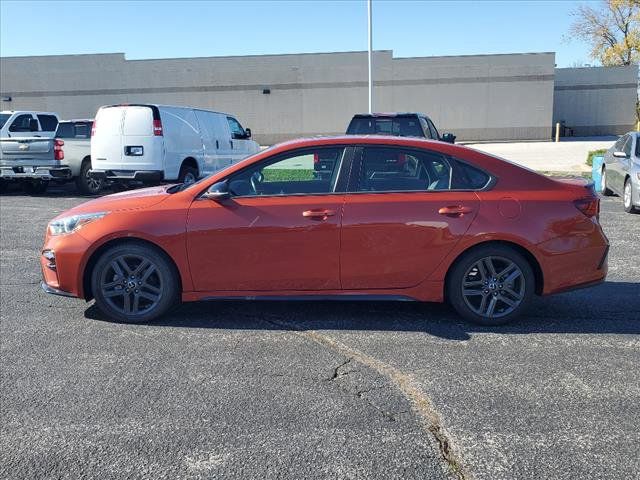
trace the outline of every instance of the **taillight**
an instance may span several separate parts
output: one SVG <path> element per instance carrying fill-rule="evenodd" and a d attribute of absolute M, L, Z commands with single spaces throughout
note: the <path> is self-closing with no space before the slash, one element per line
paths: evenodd
<path fill-rule="evenodd" d="M 97 124 L 97 122 L 95 119 L 92 124 L 91 131 L 91 137 L 95 136 Z"/>
<path fill-rule="evenodd" d="M 600 202 L 599 198 L 589 197 L 573 201 L 574 204 L 578 210 L 579 210 L 586 216 L 590 218 L 595 217 L 599 220 Z"/>
<path fill-rule="evenodd" d="M 153 120 L 153 127 L 154 135 L 157 136 L 163 136 L 163 130 L 162 123 L 160 119 L 155 119 L 157 120 Z"/>
<path fill-rule="evenodd" d="M 54 142 L 54 159 L 59 161 L 64 159 L 64 152 L 62 148 L 63 144 L 64 146 L 64 141 L 60 139 L 55 139 Z"/>
<path fill-rule="evenodd" d="M 314 164 L 318 164 L 319 162 L 319 155 L 318 153 L 314 153 L 313 156 L 313 162 Z"/>

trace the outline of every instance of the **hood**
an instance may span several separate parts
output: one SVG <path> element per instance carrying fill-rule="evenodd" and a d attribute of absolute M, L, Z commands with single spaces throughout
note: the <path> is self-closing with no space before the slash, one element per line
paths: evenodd
<path fill-rule="evenodd" d="M 110 212 L 142 209 L 151 207 L 167 199 L 171 195 L 166 192 L 168 186 L 160 186 L 122 192 L 104 196 L 84 203 L 62 213 L 59 217 L 84 213 L 108 211 Z"/>

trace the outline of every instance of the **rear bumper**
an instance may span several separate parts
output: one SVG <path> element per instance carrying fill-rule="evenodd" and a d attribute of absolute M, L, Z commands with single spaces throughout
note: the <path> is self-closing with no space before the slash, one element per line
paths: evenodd
<path fill-rule="evenodd" d="M 66 166 L 0 166 L 0 177 L 4 180 L 36 179 L 43 180 L 68 180 L 73 176 L 70 168 Z"/>
<path fill-rule="evenodd" d="M 156 170 L 100 170 L 92 169 L 89 173 L 90 177 L 101 180 L 127 181 L 142 182 L 161 182 L 164 178 L 164 172 Z"/>

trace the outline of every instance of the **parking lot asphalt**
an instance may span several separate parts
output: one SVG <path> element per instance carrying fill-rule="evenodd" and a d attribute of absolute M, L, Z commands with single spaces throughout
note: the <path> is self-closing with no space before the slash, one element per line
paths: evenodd
<path fill-rule="evenodd" d="M 107 322 L 90 303 L 41 293 L 38 255 L 47 221 L 58 213 L 85 200 L 61 188 L 38 198 L 11 194 L 0 198 L 1 263 L 0 268 L 0 478 L 414 478 L 519 479 L 636 478 L 640 467 L 640 264 L 638 257 L 640 215 L 624 214 L 619 197 L 602 200 L 601 222 L 611 242 L 608 281 L 598 287 L 537 299 L 527 315 L 508 327 L 482 328 L 463 322 L 446 306 L 433 304 L 341 302 L 211 302 L 184 305 L 152 325 L 125 325 Z"/>

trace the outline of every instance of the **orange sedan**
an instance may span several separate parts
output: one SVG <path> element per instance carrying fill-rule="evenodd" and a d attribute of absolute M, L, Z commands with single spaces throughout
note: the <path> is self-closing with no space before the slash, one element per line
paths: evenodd
<path fill-rule="evenodd" d="M 552 179 L 486 154 L 461 146 L 435 141 L 393 137 L 349 136 L 298 140 L 277 145 L 194 184 L 156 187 L 110 195 L 82 204 L 54 218 L 48 227 L 41 258 L 44 291 L 94 301 L 110 319 L 127 322 L 148 322 L 182 301 L 239 298 L 406 300 L 441 302 L 447 300 L 462 317 L 483 324 L 504 324 L 524 311 L 534 294 L 544 295 L 599 283 L 606 278 L 608 242 L 599 224 L 599 200 L 590 184 L 580 179 Z"/>

